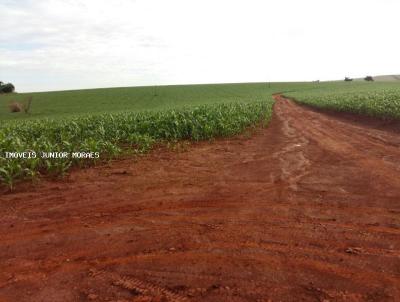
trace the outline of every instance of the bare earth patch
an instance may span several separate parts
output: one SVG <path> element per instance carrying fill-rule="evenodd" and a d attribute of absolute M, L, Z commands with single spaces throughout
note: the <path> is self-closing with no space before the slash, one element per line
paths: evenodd
<path fill-rule="evenodd" d="M 73 172 L 66 182 L 42 182 L 36 188 L 0 196 L 0 301 L 284 301 L 400 301 L 400 134 L 370 127 L 355 120 L 348 121 L 307 109 L 278 96 L 274 116 L 268 129 L 259 129 L 251 138 L 241 137 L 193 145 L 185 152 L 160 151 L 152 153 L 138 161 L 126 160 L 116 162 L 111 165 Z"/>

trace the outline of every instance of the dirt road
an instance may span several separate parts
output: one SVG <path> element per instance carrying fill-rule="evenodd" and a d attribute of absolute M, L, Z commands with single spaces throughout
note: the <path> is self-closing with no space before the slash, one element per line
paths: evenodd
<path fill-rule="evenodd" d="M 375 128 L 367 124 L 318 113 L 277 96 L 273 119 L 268 129 L 258 129 L 254 135 L 191 145 L 185 152 L 159 150 L 137 161 L 129 160 L 117 161 L 111 165 L 73 172 L 68 180 L 63 182 L 43 182 L 33 189 L 0 196 L 0 301 L 121 301 L 400 301 L 400 134 Z"/>

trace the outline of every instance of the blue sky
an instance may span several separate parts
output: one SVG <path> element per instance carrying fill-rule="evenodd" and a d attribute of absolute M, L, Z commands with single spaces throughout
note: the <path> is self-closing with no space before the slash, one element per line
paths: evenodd
<path fill-rule="evenodd" d="M 324 0 L 281 0 L 277 1 L 255 0 L 171 0 L 167 1 L 155 0 L 22 0 L 18 1 L 0 0 L 0 80 L 14 83 L 18 91 L 37 91 L 142 85 L 227 82 L 317 80 L 339 79 L 345 76 L 363 76 L 367 74 L 400 74 L 398 27 L 398 13 L 400 9 L 400 1 L 392 0 Z"/>

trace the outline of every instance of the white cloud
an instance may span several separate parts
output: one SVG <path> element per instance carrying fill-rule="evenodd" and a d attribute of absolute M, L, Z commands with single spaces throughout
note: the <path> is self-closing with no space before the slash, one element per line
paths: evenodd
<path fill-rule="evenodd" d="M 400 73 L 397 51 L 400 47 L 397 37 L 397 14 L 400 10 L 400 2 L 393 0 L 329 0 L 325 1 L 311 0 L 300 1 L 292 0 L 269 1 L 255 0 L 172 0 L 168 1 L 154 0 L 44 0 L 38 1 L 28 0 L 16 1 L 0 0 L 0 80 L 13 82 L 19 91 L 24 91 L 160 84 L 254 81 L 266 81 L 331 79 L 369 74 Z"/>

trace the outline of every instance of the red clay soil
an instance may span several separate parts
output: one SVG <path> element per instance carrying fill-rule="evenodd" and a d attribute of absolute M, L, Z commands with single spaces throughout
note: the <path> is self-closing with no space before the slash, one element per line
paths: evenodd
<path fill-rule="evenodd" d="M 400 134 L 375 128 L 356 121 L 346 121 L 308 109 L 277 96 L 273 119 L 268 129 L 259 129 L 250 137 L 245 136 L 208 143 L 193 144 L 184 152 L 158 150 L 139 160 L 121 160 L 105 166 L 73 172 L 65 182 L 43 181 L 39 186 L 0 196 L 0 301 L 121 301 L 390 301 L 400 301 Z"/>

